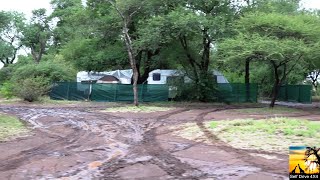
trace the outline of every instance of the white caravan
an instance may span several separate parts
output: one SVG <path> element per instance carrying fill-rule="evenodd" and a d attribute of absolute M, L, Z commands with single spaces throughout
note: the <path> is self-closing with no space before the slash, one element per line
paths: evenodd
<path fill-rule="evenodd" d="M 171 82 L 168 82 L 177 79 L 179 79 L 185 83 L 190 83 L 191 81 L 192 80 L 188 77 L 186 75 L 183 71 L 177 70 L 164 70 L 158 69 L 150 72 L 147 80 L 147 84 L 167 84 Z M 218 71 L 214 70 L 212 70 L 212 74 L 214 79 L 217 83 L 229 83 L 227 79 Z M 177 88 L 178 87 L 170 85 L 172 86 L 169 86 L 169 98 L 175 98 L 177 94 Z M 231 88 L 232 87 L 228 88 L 231 89 Z"/>
<path fill-rule="evenodd" d="M 185 73 L 183 71 L 177 70 L 162 70 L 158 69 L 150 72 L 148 77 L 147 82 L 149 84 L 167 84 L 169 79 L 177 77 L 183 77 L 185 83 L 191 82 L 191 79 L 187 77 Z M 217 83 L 229 83 L 228 80 L 218 71 L 214 70 L 212 71 L 213 77 Z"/>

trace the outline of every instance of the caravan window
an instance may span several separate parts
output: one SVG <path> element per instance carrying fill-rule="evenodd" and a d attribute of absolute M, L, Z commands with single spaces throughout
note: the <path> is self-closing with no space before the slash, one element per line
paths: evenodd
<path fill-rule="evenodd" d="M 161 79 L 161 74 L 159 73 L 153 73 L 153 81 L 160 81 Z"/>

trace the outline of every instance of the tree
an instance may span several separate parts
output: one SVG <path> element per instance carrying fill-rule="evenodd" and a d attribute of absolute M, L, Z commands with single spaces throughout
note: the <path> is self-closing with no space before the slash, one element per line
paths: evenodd
<path fill-rule="evenodd" d="M 269 106 L 273 108 L 281 85 L 286 83 L 288 75 L 294 70 L 303 66 L 307 65 L 308 59 L 306 55 L 309 49 L 314 47 L 314 41 L 317 37 L 318 32 L 313 29 L 317 24 L 318 19 L 316 17 L 309 15 L 285 15 L 277 13 L 252 13 L 243 17 L 237 22 L 236 26 L 239 33 L 236 37 L 232 38 L 233 40 L 226 41 L 226 43 L 232 41 L 231 49 L 233 49 L 233 53 L 224 53 L 228 56 L 231 56 L 231 58 L 235 58 L 236 52 L 240 52 L 240 59 L 247 59 L 253 57 L 261 63 L 267 63 L 272 68 L 273 72 L 272 76 L 274 77 L 272 92 L 272 100 Z M 229 47 L 223 51 L 228 51 Z M 300 69 L 300 74 L 303 73 Z"/>
<path fill-rule="evenodd" d="M 320 60 L 319 62 L 320 55 L 319 50 L 320 46 L 320 42 L 319 42 L 312 47 L 314 48 L 311 48 L 307 55 L 308 60 L 309 58 L 309 63 L 307 67 L 307 77 L 311 82 L 314 88 L 316 93 L 318 93 L 318 88 L 320 76 Z"/>
<path fill-rule="evenodd" d="M 22 14 L 15 12 L 9 12 L 1 11 L 0 14 L 0 62 L 5 65 L 3 66 L 8 66 L 9 64 L 13 64 L 16 59 L 17 54 L 18 50 L 22 47 L 22 45 L 20 41 L 22 37 L 21 31 L 24 24 L 24 17 Z"/>
<path fill-rule="evenodd" d="M 236 15 L 236 8 L 232 1 L 228 0 L 222 0 L 199 1 L 190 0 L 188 1 L 182 1 L 167 12 L 161 15 L 155 16 L 149 19 L 145 28 L 140 31 L 144 43 L 154 46 L 174 45 L 176 50 L 182 50 L 181 58 L 177 60 L 185 70 L 196 86 L 195 93 L 197 93 L 197 99 L 201 101 L 208 101 L 208 87 L 211 87 L 212 82 L 211 77 L 211 73 L 209 70 L 210 65 L 212 62 L 212 56 L 219 40 L 229 35 L 230 35 L 230 25 L 233 21 Z"/>
<path fill-rule="evenodd" d="M 76 36 L 80 30 L 84 31 L 84 27 L 87 23 L 88 19 L 87 20 L 88 17 L 82 4 L 81 0 L 51 0 L 50 4 L 52 5 L 53 11 L 51 15 L 48 18 L 53 20 L 56 21 L 56 25 L 52 33 L 53 33 L 53 43 L 55 48 L 60 48 L 68 42 L 75 38 L 76 38 Z M 87 30 L 90 27 L 86 26 Z"/>
<path fill-rule="evenodd" d="M 33 14 L 31 21 L 32 22 L 28 24 L 24 27 L 23 36 L 24 36 L 22 40 L 23 45 L 31 49 L 31 54 L 33 58 L 35 63 L 38 64 L 41 60 L 43 55 L 46 51 L 48 46 L 48 42 L 51 37 L 51 32 L 48 18 L 46 14 L 46 9 L 36 9 L 38 10 L 33 10 L 32 14 Z"/>
<path fill-rule="evenodd" d="M 110 4 L 114 7 L 121 19 L 122 23 L 122 31 L 123 39 L 125 43 L 130 63 L 133 73 L 133 83 L 134 101 L 134 105 L 138 107 L 138 90 L 137 85 L 139 74 L 135 57 L 135 51 L 133 45 L 132 38 L 129 32 L 129 26 L 131 22 L 133 17 L 141 8 L 143 4 L 143 1 L 129 1 L 131 2 L 125 1 L 115 1 L 109 0 Z"/>

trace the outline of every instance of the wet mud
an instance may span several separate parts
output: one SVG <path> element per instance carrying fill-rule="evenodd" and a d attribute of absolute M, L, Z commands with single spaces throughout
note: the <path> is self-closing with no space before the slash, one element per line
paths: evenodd
<path fill-rule="evenodd" d="M 5 142 L 0 142 L 0 179 L 126 179 L 238 179 L 256 179 L 256 177 L 264 177 L 261 179 L 287 179 L 287 154 L 272 154 L 265 152 L 235 149 L 220 141 L 206 129 L 203 122 L 214 117 L 215 112 L 227 109 L 210 107 L 197 109 L 193 108 L 178 108 L 166 112 L 135 115 L 126 114 L 125 116 L 114 113 L 101 113 L 95 108 L 53 108 L 5 106 L 0 107 L 0 112 L 15 115 L 28 124 L 33 132 L 28 136 Z M 173 135 L 169 126 L 187 122 L 196 122 L 205 135 L 212 141 L 210 145 L 181 138 Z M 253 154 L 271 155 L 276 158 L 269 159 L 264 156 L 254 155 Z"/>

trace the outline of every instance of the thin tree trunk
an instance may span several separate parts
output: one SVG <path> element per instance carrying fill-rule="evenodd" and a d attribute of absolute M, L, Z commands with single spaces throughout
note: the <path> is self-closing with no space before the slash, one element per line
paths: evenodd
<path fill-rule="evenodd" d="M 274 69 L 275 80 L 273 88 L 272 97 L 271 103 L 270 103 L 269 107 L 272 108 L 275 106 L 275 102 L 277 98 L 280 87 L 280 79 L 278 71 L 278 67 L 274 61 L 271 61 L 272 64 Z"/>
<path fill-rule="evenodd" d="M 245 76 L 246 92 L 246 101 L 249 102 L 250 100 L 250 59 L 246 59 L 245 66 Z"/>
<path fill-rule="evenodd" d="M 124 22 L 123 32 L 125 37 L 124 39 L 127 49 L 128 55 L 130 62 L 131 67 L 133 71 L 133 85 L 134 101 L 134 105 L 137 106 L 139 105 L 138 98 L 138 90 L 137 83 L 139 75 L 139 73 L 137 67 L 136 62 L 133 51 L 131 38 L 128 31 L 129 31 L 127 26 L 127 22 Z"/>
<path fill-rule="evenodd" d="M 126 46 L 131 67 L 133 71 L 133 85 L 134 101 L 134 105 L 137 106 L 139 105 L 138 98 L 138 90 L 137 83 L 139 75 L 139 70 L 138 72 L 137 63 L 134 54 L 132 42 L 132 39 L 129 33 L 129 28 L 128 26 L 133 15 L 138 12 L 138 11 L 141 7 L 141 6 L 136 10 L 132 12 L 129 16 L 123 15 L 125 14 L 118 9 L 116 2 L 109 0 L 108 1 L 109 3 L 114 6 L 119 15 L 122 19 L 123 27 L 122 27 L 124 38 L 124 39 Z"/>

